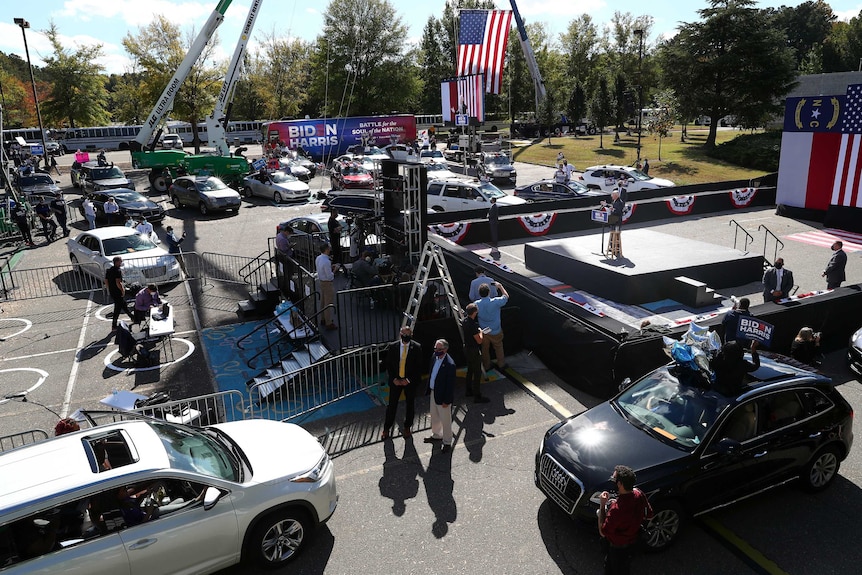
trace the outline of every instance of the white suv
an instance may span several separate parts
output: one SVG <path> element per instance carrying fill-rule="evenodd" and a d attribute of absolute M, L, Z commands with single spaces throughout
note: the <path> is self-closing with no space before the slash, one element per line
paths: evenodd
<path fill-rule="evenodd" d="M 0 574 L 25 573 L 103 574 L 142 573 L 149 575 L 181 573 L 211 573 L 242 560 L 263 568 L 281 567 L 305 547 L 315 527 L 329 519 L 339 502 L 331 461 L 317 440 L 297 425 L 265 420 L 237 421 L 199 428 L 144 417 L 91 428 L 0 454 Z"/>
<path fill-rule="evenodd" d="M 496 198 L 497 205 L 504 206 L 525 204 L 527 200 L 507 194 L 489 182 L 473 181 L 466 181 L 459 179 L 443 179 L 429 181 L 427 194 L 428 208 L 436 212 L 445 212 L 484 209 L 490 208 L 490 198 Z"/>

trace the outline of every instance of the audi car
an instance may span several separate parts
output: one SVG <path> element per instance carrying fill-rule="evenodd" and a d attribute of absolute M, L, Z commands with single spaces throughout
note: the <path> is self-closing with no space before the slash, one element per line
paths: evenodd
<path fill-rule="evenodd" d="M 550 179 L 546 179 L 535 183 L 515 188 L 514 195 L 528 201 L 559 200 L 587 197 L 595 197 L 609 199 L 609 194 L 604 192 L 588 188 L 584 185 L 576 181 L 571 181 L 568 183 L 560 183 Z"/>
<path fill-rule="evenodd" d="M 621 391 L 616 397 L 550 428 L 542 438 L 536 455 L 534 478 L 537 487 L 567 515 L 595 522 L 601 492 L 615 490 L 610 478 L 616 465 L 625 464 L 637 473 L 637 486 L 648 496 L 655 514 L 643 537 L 648 549 L 662 550 L 678 539 L 686 520 L 793 481 L 809 491 L 823 490 L 833 482 L 853 443 L 853 410 L 827 377 L 803 368 L 798 362 L 777 356 L 762 359 L 760 368 L 746 376 L 737 392 L 727 395 L 717 392 L 700 373 L 673 364 L 657 369 Z M 752 523 L 772 519 L 752 516 Z"/>
<path fill-rule="evenodd" d="M 669 180 L 650 176 L 631 166 L 607 165 L 587 167 L 581 176 L 581 180 L 588 188 L 597 189 L 609 192 L 617 188 L 621 180 L 626 182 L 626 189 L 630 192 L 635 191 L 656 189 L 676 186 L 673 182 Z"/>

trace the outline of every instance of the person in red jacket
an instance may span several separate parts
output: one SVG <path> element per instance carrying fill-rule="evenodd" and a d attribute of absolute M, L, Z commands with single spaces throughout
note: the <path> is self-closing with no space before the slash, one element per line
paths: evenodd
<path fill-rule="evenodd" d="M 652 509 L 645 495 L 639 489 L 633 488 L 636 481 L 635 472 L 627 466 L 617 465 L 611 478 L 616 485 L 619 494 L 615 500 L 610 500 L 609 492 L 605 491 L 601 493 L 598 514 L 598 524 L 600 535 L 607 540 L 607 549 L 604 566 L 604 575 L 629 575 L 632 551 L 638 540 L 642 523 L 653 515 Z"/>

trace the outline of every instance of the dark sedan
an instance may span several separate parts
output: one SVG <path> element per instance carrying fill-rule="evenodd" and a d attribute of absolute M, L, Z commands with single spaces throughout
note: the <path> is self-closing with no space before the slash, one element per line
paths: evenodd
<path fill-rule="evenodd" d="M 133 190 L 119 188 L 115 189 L 97 192 L 91 192 L 86 194 L 92 201 L 96 210 L 97 220 L 106 218 L 103 207 L 109 197 L 113 197 L 119 206 L 119 213 L 125 221 L 127 215 L 131 215 L 136 220 L 140 217 L 145 217 L 149 223 L 158 223 L 164 220 L 165 214 L 165 209 L 145 196 Z M 83 206 L 79 206 L 79 210 L 83 216 Z"/>
<path fill-rule="evenodd" d="M 738 393 L 728 396 L 717 392 L 698 373 L 672 365 L 659 368 L 622 391 L 618 396 L 549 429 L 536 456 L 534 480 L 547 497 L 569 514 L 595 522 L 601 491 L 614 491 L 610 478 L 616 464 L 628 465 L 636 471 L 639 489 L 648 495 L 656 514 L 644 534 L 645 545 L 654 550 L 664 549 L 676 539 L 685 520 L 793 480 L 812 492 L 830 486 L 852 445 L 852 408 L 826 377 L 789 364 L 793 361 L 777 356 L 773 359 L 762 358 L 761 367 L 749 375 Z"/>
<path fill-rule="evenodd" d="M 523 198 L 529 202 L 534 201 L 557 200 L 569 199 L 585 197 L 590 197 L 609 198 L 609 194 L 598 190 L 589 189 L 584 185 L 579 182 L 571 181 L 568 183 L 558 183 L 551 179 L 548 179 L 515 188 L 514 195 Z"/>

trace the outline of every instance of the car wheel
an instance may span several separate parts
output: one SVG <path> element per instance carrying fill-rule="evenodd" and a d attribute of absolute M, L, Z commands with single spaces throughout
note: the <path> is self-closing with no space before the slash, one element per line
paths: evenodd
<path fill-rule="evenodd" d="M 168 189 L 170 185 L 170 179 L 162 173 L 159 174 L 155 174 L 150 178 L 151 189 L 159 193 L 165 193 Z"/>
<path fill-rule="evenodd" d="M 253 196 L 253 192 L 251 187 L 246 185 L 243 189 L 243 196 L 246 198 L 250 198 Z"/>
<path fill-rule="evenodd" d="M 199 205 L 199 210 L 202 216 L 203 214 L 204 216 L 208 214 L 208 210 L 206 205 L 205 202 L 200 202 Z"/>
<path fill-rule="evenodd" d="M 839 451 L 834 447 L 828 446 L 818 451 L 806 466 L 800 478 L 806 491 L 813 492 L 822 490 L 829 486 L 836 476 L 840 467 Z"/>
<path fill-rule="evenodd" d="M 264 569 L 274 569 L 283 566 L 295 557 L 304 547 L 311 534 L 308 528 L 308 520 L 306 514 L 300 509 L 290 509 L 274 513 L 262 519 L 253 532 L 247 546 L 248 559 Z"/>
<path fill-rule="evenodd" d="M 273 200 L 276 204 L 280 204 L 282 201 L 282 197 L 280 193 L 278 192 L 274 192 L 273 196 Z"/>
<path fill-rule="evenodd" d="M 171 198 L 171 200 L 173 204 L 176 208 L 182 208 L 182 205 L 177 195 L 175 193 Z"/>
<path fill-rule="evenodd" d="M 684 512 L 678 504 L 671 502 L 658 505 L 654 508 L 654 515 L 642 532 L 642 540 L 647 550 L 651 552 L 656 552 L 664 550 L 676 540 L 684 521 Z"/>

